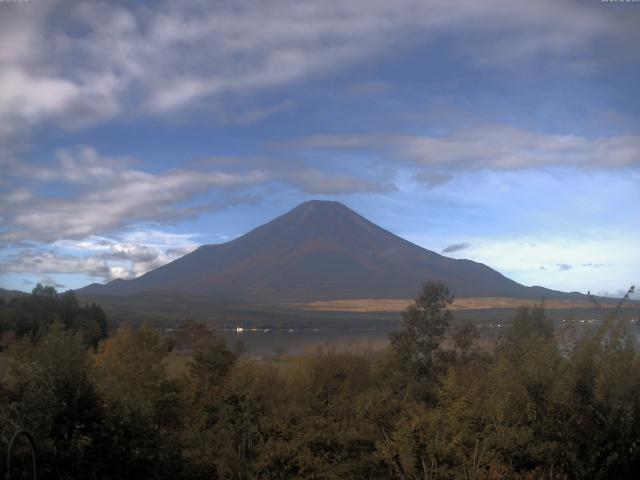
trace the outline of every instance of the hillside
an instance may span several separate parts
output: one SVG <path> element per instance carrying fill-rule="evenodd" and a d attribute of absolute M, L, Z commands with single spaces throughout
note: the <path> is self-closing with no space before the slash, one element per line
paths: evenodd
<path fill-rule="evenodd" d="M 5 301 L 9 301 L 14 298 L 23 296 L 28 295 L 26 292 L 23 292 L 15 290 L 9 290 L 1 288 L 0 289 L 0 298 L 1 298 Z"/>
<path fill-rule="evenodd" d="M 216 299 L 222 302 L 253 303 L 272 303 L 371 298 L 413 298 L 424 281 L 443 281 L 458 297 L 498 297 L 548 299 L 585 297 L 578 294 L 569 294 L 538 287 L 523 286 L 485 265 L 469 260 L 449 258 L 411 243 L 374 224 L 339 202 L 323 201 L 310 201 L 232 241 L 223 244 L 205 245 L 185 256 L 132 280 L 117 280 L 104 285 L 93 284 L 77 291 L 82 295 L 132 295 L 144 293 L 183 293 Z"/>

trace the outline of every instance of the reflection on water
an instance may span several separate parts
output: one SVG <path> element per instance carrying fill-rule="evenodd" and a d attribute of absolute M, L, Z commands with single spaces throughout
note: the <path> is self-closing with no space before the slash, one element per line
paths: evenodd
<path fill-rule="evenodd" d="M 259 329 L 249 329 L 245 328 L 221 330 L 228 343 L 232 347 L 240 342 L 245 353 L 252 356 L 273 355 L 297 355 L 316 352 L 320 348 L 332 348 L 338 351 L 363 352 L 380 350 L 388 346 L 388 334 L 393 331 L 398 331 L 399 327 L 395 329 Z M 481 328 L 483 334 L 493 337 L 509 325 L 498 322 L 485 324 Z M 598 326 L 601 321 L 587 320 L 574 323 L 573 328 L 582 333 Z M 628 325 L 640 342 L 640 324 L 635 321 Z M 564 323 L 559 321 L 556 325 L 556 331 L 560 334 L 568 326 Z"/>
<path fill-rule="evenodd" d="M 363 352 L 383 349 L 388 343 L 388 334 L 393 330 L 374 329 L 243 329 L 239 331 L 235 330 L 223 330 L 222 333 L 231 347 L 238 342 L 242 342 L 243 350 L 250 355 L 297 355 L 314 352 L 321 348 L 333 348 L 337 351 Z"/>

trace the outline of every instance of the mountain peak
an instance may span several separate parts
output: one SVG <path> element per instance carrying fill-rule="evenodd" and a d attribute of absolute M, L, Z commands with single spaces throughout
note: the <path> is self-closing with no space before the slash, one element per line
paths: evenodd
<path fill-rule="evenodd" d="M 337 201 L 311 200 L 301 204 L 270 222 L 253 230 L 243 237 L 244 241 L 248 241 L 257 246 L 258 244 L 286 249 L 303 247 L 305 242 L 312 241 L 316 244 L 320 242 L 326 245 L 331 244 L 349 248 L 359 246 L 365 249 L 372 238 L 379 239 L 392 234 L 369 221 L 345 205 Z"/>
<path fill-rule="evenodd" d="M 310 200 L 302 203 L 284 215 L 286 216 L 290 214 L 296 215 L 300 214 L 304 215 L 313 214 L 328 214 L 357 215 L 357 213 L 347 206 L 339 201 L 323 200 Z"/>
<path fill-rule="evenodd" d="M 352 212 L 354 211 L 344 204 L 338 201 L 334 200 L 321 200 L 314 199 L 303 202 L 296 207 L 295 206 L 294 210 L 298 208 L 328 210 L 343 210 Z"/>
<path fill-rule="evenodd" d="M 101 290 L 108 294 L 129 294 L 152 291 L 174 291 L 251 302 L 303 301 L 354 298 L 412 298 L 425 280 L 446 282 L 454 294 L 461 296 L 530 297 L 536 291 L 518 284 L 486 266 L 475 262 L 451 259 L 413 244 L 376 225 L 338 201 L 309 200 L 269 222 L 227 243 L 204 246 L 181 258 L 132 280 L 113 282 Z"/>

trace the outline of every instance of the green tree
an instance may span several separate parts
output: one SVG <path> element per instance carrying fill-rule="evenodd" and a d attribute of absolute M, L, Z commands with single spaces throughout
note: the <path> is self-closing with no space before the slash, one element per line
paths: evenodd
<path fill-rule="evenodd" d="M 3 432 L 10 433 L 21 427 L 31 432 L 37 439 L 40 470 L 42 478 L 61 479 L 94 478 L 94 463 L 101 453 L 100 434 L 103 418 L 99 399 L 91 380 L 90 361 L 81 333 L 63 330 L 62 324 L 54 324 L 40 342 L 35 345 L 25 339 L 12 345 L 8 353 L 9 367 L 2 382 Z"/>
<path fill-rule="evenodd" d="M 100 340 L 106 337 L 108 332 L 107 318 L 103 310 L 98 306 L 94 304 L 83 306 L 79 304 L 74 293 L 69 291 L 59 295 L 53 287 L 38 284 L 33 290 L 31 295 L 15 297 L 10 301 L 0 306 L 0 332 L 10 334 L 16 338 L 29 337 L 34 344 L 40 340 L 54 323 L 61 323 L 65 329 L 81 332 L 86 344 L 95 348 Z"/>
<path fill-rule="evenodd" d="M 167 377 L 164 361 L 168 351 L 168 341 L 149 325 L 145 325 L 135 330 L 125 326 L 102 344 L 95 359 L 95 381 L 106 411 L 103 434 L 109 446 L 104 459 L 104 475 L 113 478 L 145 478 L 154 479 L 175 478 L 181 474 L 183 466 L 180 444 L 180 431 L 182 427 L 182 406 L 179 386 Z"/>
<path fill-rule="evenodd" d="M 270 438 L 274 439 L 289 438 L 288 442 L 276 441 L 268 442 L 265 447 L 266 453 L 260 458 L 269 465 L 287 464 L 298 478 L 344 478 L 363 479 L 386 478 L 387 470 L 382 467 L 380 460 L 375 454 L 377 434 L 376 425 L 369 420 L 369 394 L 372 384 L 370 360 L 366 356 L 347 353 L 337 353 L 330 349 L 305 358 L 291 374 L 287 387 L 287 398 L 296 399 L 280 411 L 274 434 Z"/>
<path fill-rule="evenodd" d="M 269 437 L 268 420 L 276 409 L 281 405 L 283 384 L 274 368 L 239 361 L 220 384 L 208 390 L 208 395 L 196 405 L 201 409 L 190 425 L 192 429 L 188 450 L 189 458 L 194 462 L 203 466 L 203 470 L 216 474 L 221 478 L 249 479 L 268 478 L 268 472 L 264 470 L 258 459 Z"/>
<path fill-rule="evenodd" d="M 446 333 L 453 317 L 448 307 L 453 301 L 453 297 L 446 286 L 441 283 L 425 283 L 421 293 L 403 313 L 403 324 L 404 328 L 401 332 L 390 334 L 390 342 L 395 358 L 394 367 L 402 370 L 409 375 L 409 384 L 412 388 L 417 386 L 416 394 L 426 400 L 434 401 L 434 389 L 439 377 L 447 369 L 444 360 L 447 355 L 441 347 Z"/>
<path fill-rule="evenodd" d="M 190 364 L 190 373 L 196 383 L 201 389 L 206 390 L 212 385 L 218 384 L 231 370 L 238 358 L 237 353 L 228 349 L 225 339 L 222 336 L 211 334 L 197 341 L 194 346 L 192 362 Z"/>

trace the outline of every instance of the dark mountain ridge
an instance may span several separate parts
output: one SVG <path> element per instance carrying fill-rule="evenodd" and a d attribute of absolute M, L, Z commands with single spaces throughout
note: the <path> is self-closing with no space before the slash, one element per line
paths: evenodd
<path fill-rule="evenodd" d="M 14 298 L 28 295 L 28 293 L 20 291 L 14 290 L 9 290 L 1 288 L 0 289 L 0 298 L 1 298 L 5 301 L 9 301 Z"/>
<path fill-rule="evenodd" d="M 449 258 L 411 243 L 374 224 L 339 202 L 314 200 L 303 203 L 289 212 L 227 243 L 202 246 L 189 254 L 132 280 L 115 280 L 105 285 L 93 284 L 77 291 L 82 294 L 129 295 L 145 292 L 181 292 L 246 303 L 268 303 L 361 298 L 412 298 L 424 281 L 443 281 L 457 297 L 584 298 L 582 294 L 558 292 L 541 287 L 525 287 L 483 264 L 467 260 Z"/>

